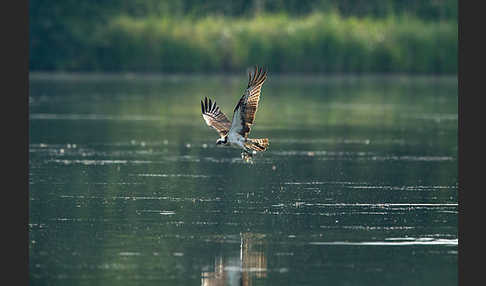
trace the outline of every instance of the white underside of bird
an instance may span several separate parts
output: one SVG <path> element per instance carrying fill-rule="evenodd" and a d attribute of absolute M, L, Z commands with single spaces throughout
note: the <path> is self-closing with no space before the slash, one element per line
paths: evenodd
<path fill-rule="evenodd" d="M 228 135 L 228 141 L 232 147 L 239 148 L 246 150 L 244 143 L 247 141 L 244 137 L 237 133 L 233 132 L 230 131 Z"/>
<path fill-rule="evenodd" d="M 245 146 L 246 141 L 247 143 L 247 138 L 245 138 L 237 132 L 241 129 L 241 125 L 238 119 L 241 115 L 240 114 L 240 109 L 237 109 L 234 114 L 232 122 L 231 127 L 228 133 L 228 139 L 227 141 L 232 145 L 236 147 L 239 147 L 246 151 L 248 150 Z"/>

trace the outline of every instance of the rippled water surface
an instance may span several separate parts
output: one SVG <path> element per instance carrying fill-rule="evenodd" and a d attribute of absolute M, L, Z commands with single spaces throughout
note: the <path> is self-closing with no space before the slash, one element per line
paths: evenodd
<path fill-rule="evenodd" d="M 200 114 L 200 98 L 213 97 L 229 117 L 246 84 L 246 76 L 77 75 L 30 74 L 29 169 L 29 278 L 32 285 L 439 285 L 457 285 L 458 236 L 457 231 L 458 202 L 457 169 L 457 78 L 405 77 L 304 77 L 278 76 L 270 74 L 265 83 L 251 138 L 271 138 L 268 151 L 255 157 L 252 164 L 241 161 L 239 150 L 216 147 L 217 133 L 205 125 Z"/>

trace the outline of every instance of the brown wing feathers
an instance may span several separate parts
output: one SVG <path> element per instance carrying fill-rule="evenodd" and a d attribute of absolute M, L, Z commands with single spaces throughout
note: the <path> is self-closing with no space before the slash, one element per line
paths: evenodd
<path fill-rule="evenodd" d="M 204 103 L 201 99 L 201 108 L 203 117 L 207 125 L 217 130 L 220 134 L 222 136 L 226 135 L 231 127 L 231 123 L 225 115 L 225 114 L 221 112 L 219 106 L 217 106 L 216 102 L 212 103 L 211 99 L 205 98 Z"/>
<path fill-rule="evenodd" d="M 262 68 L 255 67 L 254 72 L 249 74 L 249 80 L 247 88 L 244 95 L 241 98 L 238 104 L 235 108 L 235 112 L 239 108 L 240 108 L 242 124 L 242 128 L 240 134 L 246 137 L 250 131 L 250 125 L 254 123 L 255 114 L 257 110 L 261 92 L 262 85 L 266 79 L 267 75 L 267 71 Z"/>

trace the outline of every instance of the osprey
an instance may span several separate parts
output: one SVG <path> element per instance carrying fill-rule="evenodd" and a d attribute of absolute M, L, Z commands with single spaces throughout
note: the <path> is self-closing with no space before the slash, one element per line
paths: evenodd
<path fill-rule="evenodd" d="M 201 103 L 202 115 L 207 125 L 213 128 L 219 133 L 220 137 L 215 143 L 218 145 L 230 146 L 243 149 L 242 158 L 248 161 L 256 151 L 265 151 L 269 144 L 268 138 L 258 139 L 253 139 L 247 138 L 255 117 L 260 97 L 262 86 L 268 73 L 261 68 L 255 67 L 254 71 L 249 73 L 249 78 L 248 85 L 243 95 L 240 99 L 234 110 L 232 121 L 230 122 L 224 113 L 222 112 L 217 104 L 206 97 Z"/>

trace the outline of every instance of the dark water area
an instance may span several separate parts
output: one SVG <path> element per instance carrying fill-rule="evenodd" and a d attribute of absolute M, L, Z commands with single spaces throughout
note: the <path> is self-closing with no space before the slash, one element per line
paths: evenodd
<path fill-rule="evenodd" d="M 458 228 L 457 113 L 457 81 L 455 77 L 358 76 L 269 76 L 263 87 L 259 108 L 250 138 L 270 138 L 269 150 L 255 156 L 252 163 L 242 162 L 239 150 L 216 146 L 217 133 L 205 125 L 200 113 L 200 100 L 206 96 L 215 99 L 229 118 L 246 85 L 247 76 L 103 75 L 72 75 L 31 73 L 29 104 L 29 278 L 31 285 L 421 285 L 457 285 Z"/>

